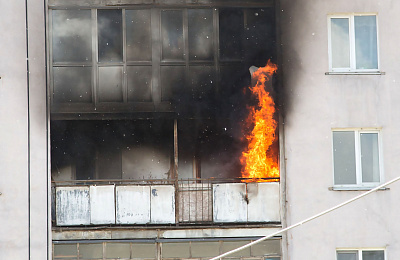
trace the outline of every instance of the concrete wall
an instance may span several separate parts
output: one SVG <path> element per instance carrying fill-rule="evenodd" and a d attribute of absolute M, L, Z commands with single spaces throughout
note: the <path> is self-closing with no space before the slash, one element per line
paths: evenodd
<path fill-rule="evenodd" d="M 47 251 L 49 230 L 48 225 L 47 160 L 46 103 L 44 5 L 44 1 L 36 0 L 28 0 L 28 45 L 26 34 L 26 3 L 22 0 L 14 1 L 0 1 L 0 9 L 3 13 L 0 17 L 0 26 L 3 36 L 0 41 L 0 117 L 1 121 L 0 134 L 0 193 L 0 259 L 47 259 Z M 27 77 L 27 59 L 29 63 L 29 81 Z"/>
<path fill-rule="evenodd" d="M 287 183 L 287 220 L 290 225 L 362 193 L 362 191 L 332 191 L 327 188 L 333 187 L 332 136 L 332 128 L 357 127 L 374 127 L 381 128 L 385 181 L 398 176 L 398 166 L 400 135 L 400 65 L 398 61 L 400 50 L 397 46 L 400 39 L 400 30 L 396 23 L 400 7 L 399 1 L 346 0 L 330 1 L 310 0 L 298 1 L 280 0 L 280 10 L 282 53 L 281 71 L 283 76 L 283 86 L 286 94 L 285 127 L 285 140 Z M 328 215 L 292 230 L 288 235 L 288 247 L 289 259 L 318 259 L 335 260 L 335 248 L 366 247 L 386 247 L 387 260 L 400 258 L 399 231 L 398 216 L 400 212 L 396 198 L 400 198 L 400 182 L 389 186 L 390 190 L 380 191 L 336 211 Z M 378 32 L 380 69 L 386 75 L 325 75 L 329 68 L 327 14 L 344 12 L 373 12 L 378 14 Z"/>

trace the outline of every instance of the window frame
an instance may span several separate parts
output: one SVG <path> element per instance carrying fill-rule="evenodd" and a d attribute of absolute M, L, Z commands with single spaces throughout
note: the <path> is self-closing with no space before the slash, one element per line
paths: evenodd
<path fill-rule="evenodd" d="M 198 66 L 206 66 L 212 74 L 212 86 L 210 90 L 210 95 L 220 95 L 221 84 L 219 80 L 222 74 L 221 70 L 226 66 L 245 66 L 249 63 L 253 64 L 261 61 L 250 57 L 242 57 L 237 60 L 225 60 L 220 55 L 220 27 L 219 22 L 221 11 L 227 8 L 238 9 L 245 13 L 253 10 L 261 10 L 265 7 L 272 8 L 269 3 L 261 3 L 254 6 L 239 4 L 229 7 L 223 4 L 193 6 L 188 4 L 181 5 L 133 6 L 117 6 L 89 5 L 65 6 L 58 0 L 53 0 L 56 4 L 49 5 L 47 22 L 48 32 L 47 38 L 48 44 L 48 79 L 49 99 L 51 106 L 51 113 L 63 119 L 67 113 L 72 117 L 81 118 L 77 113 L 92 113 L 96 114 L 101 112 L 112 113 L 129 113 L 133 111 L 143 113 L 159 111 L 164 112 L 174 112 L 175 107 L 164 89 L 162 78 L 162 70 L 170 67 L 179 66 L 183 67 L 183 81 L 185 85 L 190 87 L 190 69 L 196 70 Z M 75 61 L 71 62 L 65 61 L 55 61 L 53 53 L 53 35 L 55 26 L 53 22 L 53 13 L 62 10 L 87 10 L 90 14 L 91 40 L 91 61 L 83 62 Z M 127 10 L 149 10 L 150 14 L 151 54 L 151 60 L 130 61 L 127 57 L 127 37 L 126 14 Z M 99 35 L 98 24 L 98 10 L 115 10 L 121 10 L 122 16 L 122 61 L 99 61 Z M 65 68 L 84 67 L 92 71 L 88 77 L 91 82 L 86 85 L 91 92 L 89 100 L 83 102 L 62 100 L 58 102 L 55 97 L 56 87 L 54 82 L 55 78 L 54 69 L 58 67 Z M 212 14 L 212 59 L 190 59 L 188 24 L 188 11 L 201 9 L 209 10 Z M 182 21 L 184 46 L 184 60 L 163 60 L 161 36 L 162 32 L 162 13 L 176 10 L 181 11 L 183 15 Z M 150 98 L 143 100 L 136 100 L 129 97 L 129 81 L 128 68 L 137 66 L 150 69 L 150 82 L 148 88 L 150 92 Z M 121 68 L 122 75 L 121 82 L 121 92 L 122 97 L 117 100 L 111 99 L 101 99 L 100 82 L 100 70 L 106 68 Z M 200 103 L 205 101 L 194 99 L 193 103 Z M 271 33 L 276 34 L 274 26 Z M 275 51 L 270 54 L 274 55 Z"/>
<path fill-rule="evenodd" d="M 375 73 L 380 71 L 379 38 L 379 32 L 378 13 L 345 13 L 343 14 L 330 14 L 327 16 L 328 32 L 328 47 L 329 69 L 330 72 L 343 73 L 353 72 L 355 73 L 359 72 L 364 73 Z M 376 52 L 377 58 L 377 69 L 356 69 L 356 54 L 355 37 L 354 16 L 376 16 L 376 24 L 377 54 Z M 332 64 L 332 40 L 331 19 L 333 18 L 345 18 L 349 19 L 349 50 L 350 48 L 349 58 L 350 66 L 343 68 L 334 68 Z"/>
<path fill-rule="evenodd" d="M 338 253 L 341 252 L 357 252 L 358 254 L 358 259 L 356 260 L 363 260 L 362 255 L 363 252 L 370 251 L 383 251 L 384 255 L 384 259 L 386 260 L 387 259 L 386 248 L 378 247 L 376 248 L 337 248 L 336 251 L 336 259 L 338 259 Z"/>
<path fill-rule="evenodd" d="M 332 167 L 333 187 L 336 189 L 367 189 L 375 187 L 384 182 L 383 156 L 382 141 L 382 134 L 381 129 L 377 128 L 332 128 Z M 333 137 L 334 132 L 354 132 L 355 163 L 356 175 L 356 184 L 335 184 L 334 150 Z M 361 158 L 361 145 L 360 136 L 364 133 L 376 133 L 378 136 L 378 149 L 379 171 L 379 182 L 363 182 L 362 179 L 363 175 L 362 171 Z"/>

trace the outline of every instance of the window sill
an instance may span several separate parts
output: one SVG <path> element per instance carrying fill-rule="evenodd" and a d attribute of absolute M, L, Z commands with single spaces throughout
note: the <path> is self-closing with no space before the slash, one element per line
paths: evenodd
<path fill-rule="evenodd" d="M 376 186 L 374 187 L 329 187 L 328 190 L 333 191 L 365 191 L 370 190 L 376 187 Z M 380 189 L 379 190 L 379 191 L 390 190 L 390 188 L 385 187 Z"/>
<path fill-rule="evenodd" d="M 325 72 L 325 75 L 384 75 L 387 73 L 383 72 L 378 71 L 374 72 Z"/>

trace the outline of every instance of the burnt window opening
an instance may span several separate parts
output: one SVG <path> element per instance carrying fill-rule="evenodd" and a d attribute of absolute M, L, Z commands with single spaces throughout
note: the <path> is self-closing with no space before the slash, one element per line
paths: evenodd
<path fill-rule="evenodd" d="M 119 179 L 164 179 L 169 178 L 172 171 L 173 145 L 173 121 L 169 120 L 107 120 L 103 121 L 93 120 L 82 121 L 73 120 L 69 121 L 52 121 L 51 129 L 52 149 L 52 174 L 54 180 L 62 180 Z"/>
<path fill-rule="evenodd" d="M 51 125 L 51 135 L 52 175 L 54 181 L 113 179 L 137 180 L 144 179 L 174 179 L 174 119 L 155 119 L 153 120 L 107 120 L 103 121 L 93 120 L 70 120 L 66 121 L 54 120 Z M 239 159 L 243 143 L 229 131 L 226 122 L 216 122 L 212 120 L 196 120 L 188 119 L 178 121 L 178 178 L 182 179 L 201 178 L 227 178 L 240 177 L 240 167 Z M 240 134 L 237 128 L 236 135 Z"/>
<path fill-rule="evenodd" d="M 276 59 L 274 7 L 252 8 L 233 7 L 227 8 L 200 7 L 195 8 L 91 9 L 63 9 L 51 8 L 50 13 L 50 85 L 52 118 L 51 129 L 52 176 L 54 180 L 143 179 L 174 179 L 174 159 L 178 161 L 178 178 L 226 178 L 241 177 L 240 157 L 244 147 L 243 123 L 248 113 L 246 107 L 251 99 L 244 89 L 251 84 L 249 66 L 264 66 L 269 59 Z M 100 113 L 107 113 L 107 119 L 102 119 Z M 131 120 L 119 120 L 127 115 Z M 277 141 L 272 149 L 279 149 Z M 175 119 L 178 125 L 174 130 Z M 178 136 L 174 139 L 175 129 Z M 178 153 L 175 159 L 175 149 Z"/>

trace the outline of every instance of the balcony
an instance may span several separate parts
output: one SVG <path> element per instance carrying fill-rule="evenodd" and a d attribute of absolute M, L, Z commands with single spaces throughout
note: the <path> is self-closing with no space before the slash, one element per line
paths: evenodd
<path fill-rule="evenodd" d="M 80 181 L 70 182 L 53 182 L 52 207 L 53 222 L 57 226 L 126 225 L 175 225 L 196 224 L 215 225 L 226 223 L 244 224 L 249 223 L 280 223 L 280 182 L 243 182 L 239 179 L 204 179 L 170 180 L 165 180 L 115 181 L 108 180 L 84 182 Z"/>

